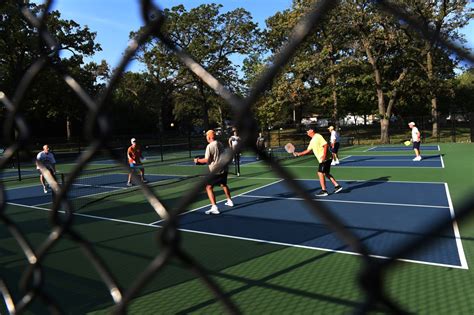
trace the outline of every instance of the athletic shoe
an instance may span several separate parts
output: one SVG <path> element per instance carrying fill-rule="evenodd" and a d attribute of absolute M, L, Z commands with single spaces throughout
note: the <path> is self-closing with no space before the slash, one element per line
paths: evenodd
<path fill-rule="evenodd" d="M 336 165 L 337 163 L 333 160 L 331 163 L 332 166 Z"/>
<path fill-rule="evenodd" d="M 335 186 L 335 188 L 334 193 L 338 193 L 339 192 L 343 189 L 342 186 L 338 185 L 339 186 Z"/>
<path fill-rule="evenodd" d="M 239 177 L 240 175 L 240 173 L 235 174 Z"/>
<path fill-rule="evenodd" d="M 339 160 L 338 159 L 335 163 L 336 165 L 340 164 Z"/>
<path fill-rule="evenodd" d="M 209 210 L 205 211 L 205 214 L 211 214 L 215 215 L 220 214 L 220 213 L 217 206 L 215 205 L 213 205 Z"/>
<path fill-rule="evenodd" d="M 421 156 L 418 156 L 414 158 L 413 161 L 421 161 L 422 160 Z"/>
<path fill-rule="evenodd" d="M 228 199 L 226 203 L 225 204 L 226 206 L 233 207 L 234 205 L 233 201 L 229 199 Z"/>
<path fill-rule="evenodd" d="M 148 183 L 148 180 L 144 179 L 142 179 L 143 184 L 144 183 Z"/>
<path fill-rule="evenodd" d="M 127 182 L 126 186 L 131 187 L 132 187 L 133 184 L 131 182 Z"/>
<path fill-rule="evenodd" d="M 321 197 L 328 196 L 328 192 L 326 190 L 322 190 L 316 194 L 317 197 Z"/>
<path fill-rule="evenodd" d="M 43 190 L 45 194 L 48 193 L 48 189 L 45 187 L 43 187 Z"/>

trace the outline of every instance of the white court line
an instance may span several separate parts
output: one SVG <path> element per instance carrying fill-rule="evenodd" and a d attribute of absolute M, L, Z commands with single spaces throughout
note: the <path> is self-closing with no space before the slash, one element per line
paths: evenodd
<path fill-rule="evenodd" d="M 349 158 L 353 156 L 351 155 L 344 157 L 339 159 L 339 161 L 341 161 Z"/>
<path fill-rule="evenodd" d="M 441 165 L 442 163 L 442 168 L 445 168 L 443 156 L 441 155 L 440 154 Z"/>
<path fill-rule="evenodd" d="M 282 179 L 278 179 L 280 180 L 277 180 L 268 184 L 255 188 L 237 195 L 231 198 L 235 198 L 251 192 L 280 182 L 284 180 Z M 194 212 L 207 206 L 209 205 L 205 205 L 182 213 L 178 215 L 182 215 L 187 214 L 193 212 Z M 162 219 L 160 219 L 160 220 L 150 223 L 151 224 L 157 224 L 162 222 L 166 220 Z M 216 202 L 218 203 L 222 203 L 222 201 L 220 202 Z"/>
<path fill-rule="evenodd" d="M 74 186 L 84 186 L 94 188 L 92 187 L 97 187 L 106 189 L 110 189 L 111 190 L 101 192 L 84 195 L 76 196 L 72 198 L 68 198 L 68 200 L 74 201 L 76 200 L 80 200 L 84 198 L 94 197 L 119 191 L 128 190 L 139 190 L 140 186 L 141 185 L 136 185 L 129 187 L 103 186 L 99 186 L 83 184 L 71 184 Z M 149 184 L 161 183 L 166 181 L 176 179 L 172 177 L 172 178 L 165 179 L 153 182 L 149 182 Z M 40 206 L 49 204 L 52 202 L 48 202 L 48 203 L 37 204 L 36 206 Z M 151 174 L 148 175 L 151 176 Z"/>
<path fill-rule="evenodd" d="M 222 234 L 213 233 L 184 229 L 178 229 L 178 230 L 191 233 L 229 238 L 270 244 L 314 250 L 319 250 L 327 252 L 331 252 L 347 254 L 358 256 L 360 256 L 360 254 L 348 251 L 330 249 L 311 246 L 297 245 L 288 243 L 268 241 L 264 240 L 233 236 Z M 458 246 L 462 266 L 427 262 L 408 259 L 396 259 L 399 261 L 442 267 L 461 269 L 468 269 L 467 263 L 461 243 L 459 230 L 456 223 L 455 233 L 456 237 Z M 108 221 L 157 228 L 162 228 L 158 225 L 154 225 L 157 223 L 143 223 L 132 221 L 109 218 L 77 213 L 72 213 L 74 215 Z M 427 184 L 444 184 L 446 188 L 450 211 L 452 215 L 454 215 L 454 211 L 446 183 L 426 182 Z M 46 211 L 52 211 L 51 209 L 43 208 L 36 206 L 29 206 L 7 202 L 8 204 Z M 284 180 L 279 180 L 251 190 L 249 192 L 283 181 Z M 371 257 L 383 259 L 391 259 L 390 257 L 375 255 L 370 255 Z M 185 213 L 192 212 L 201 209 L 206 206 L 203 206 Z M 245 192 L 236 196 L 242 196 L 247 192 Z M 65 211 L 57 211 L 61 213 L 65 213 Z M 415 183 L 425 183 L 425 182 L 412 182 Z M 359 181 L 366 181 L 364 180 L 356 180 Z M 404 181 L 400 181 L 399 182 L 404 183 Z"/>
<path fill-rule="evenodd" d="M 106 221 L 117 222 L 136 225 L 152 227 L 157 228 L 162 228 L 159 226 L 153 225 L 145 223 L 138 222 L 125 220 L 111 218 L 84 214 L 74 212 L 73 215 L 83 217 L 93 218 L 102 220 Z M 7 204 L 34 209 L 38 210 L 47 211 L 51 212 L 52 210 L 47 208 L 36 206 L 31 206 L 20 204 L 15 203 L 7 202 Z M 58 210 L 59 213 L 61 213 L 65 214 L 67 212 L 63 210 Z"/>
<path fill-rule="evenodd" d="M 277 245 L 289 247 L 304 248 L 302 249 L 316 250 L 346 254 L 357 256 L 362 256 L 358 253 L 352 252 L 349 251 L 337 250 L 310 246 L 298 245 L 288 243 L 269 241 L 264 240 L 233 236 L 222 234 L 213 233 L 184 229 L 177 229 L 180 231 L 191 233 L 234 239 Z M 91 215 L 77 213 L 73 213 L 74 216 L 84 217 L 119 223 L 150 227 L 156 229 L 161 229 L 162 227 L 158 225 L 137 222 L 133 221 L 123 220 Z M 397 259 L 397 261 L 401 261 L 420 264 L 460 269 L 467 269 L 460 266 L 436 263 L 421 261 L 406 259 Z M 7 203 L 9 204 L 33 209 L 52 212 L 52 210 L 35 206 L 29 206 L 12 203 Z M 390 257 L 375 255 L 368 255 L 371 257 L 382 259 L 391 259 Z M 65 213 L 65 211 L 57 211 L 60 213 Z"/>
<path fill-rule="evenodd" d="M 366 150 L 361 151 L 363 152 L 368 152 L 373 150 L 377 148 L 377 146 L 373 147 L 370 147 Z"/>
<path fill-rule="evenodd" d="M 362 201 L 344 200 L 324 199 L 312 199 L 313 201 L 320 202 L 340 203 L 361 204 L 379 205 L 394 206 L 415 207 L 438 208 L 446 209 L 450 207 L 447 206 L 426 205 L 420 204 L 413 204 L 391 203 L 376 202 Z M 253 195 L 241 195 L 240 197 L 256 198 L 263 199 L 270 199 L 287 200 L 291 200 L 302 201 L 306 199 L 295 197 L 286 198 L 284 197 L 269 196 Z"/>
<path fill-rule="evenodd" d="M 279 245 L 289 247 L 301 248 L 305 249 L 314 250 L 321 250 L 319 251 L 338 253 L 347 254 L 357 256 L 362 256 L 361 254 L 354 252 L 324 248 L 320 247 L 309 246 L 286 243 L 273 241 L 269 241 L 260 239 L 255 239 L 251 238 L 234 236 L 223 234 L 213 233 L 194 230 L 184 229 L 179 228 L 180 231 L 211 236 L 216 236 L 226 238 L 242 240 L 268 244 Z M 442 267 L 461 269 L 466 269 L 461 266 L 429 262 L 425 261 L 421 261 L 408 259 L 395 259 L 398 261 L 408 262 L 412 263 Z M 377 255 L 368 255 L 368 256 L 380 259 L 391 259 L 393 258 L 385 256 Z"/>
<path fill-rule="evenodd" d="M 424 166 L 420 167 L 416 165 L 394 166 L 369 166 L 349 165 L 339 164 L 334 166 L 334 167 L 339 168 L 359 168 L 357 169 L 366 168 L 374 168 L 381 169 L 379 168 L 394 169 L 401 169 L 414 168 L 418 168 L 419 170 L 426 169 L 439 169 L 443 167 L 439 166 Z M 283 167 L 294 168 L 317 168 L 317 165 L 310 166 L 298 165 L 288 165 Z M 251 167 L 256 167 L 254 166 L 248 166 Z"/>
<path fill-rule="evenodd" d="M 366 161 L 375 162 L 414 162 L 411 157 L 407 157 L 407 159 L 392 159 L 394 160 L 388 159 L 376 159 L 372 160 L 362 159 L 356 159 L 350 160 L 347 162 L 368 162 Z M 422 160 L 424 163 L 429 162 L 440 162 L 437 160 L 431 159 L 427 161 L 422 159 Z M 417 164 L 419 164 L 418 162 Z"/>
<path fill-rule="evenodd" d="M 462 243 L 459 228 L 456 220 L 455 219 L 455 214 L 449 190 L 448 185 L 449 184 L 445 183 L 445 189 L 450 211 L 451 218 L 453 219 L 453 228 L 460 261 L 463 268 L 464 269 L 469 269 Z"/>
<path fill-rule="evenodd" d="M 404 181 L 386 180 L 382 180 L 360 179 L 339 179 L 338 177 L 338 181 L 347 182 L 377 182 L 398 183 L 404 183 L 425 184 L 444 184 L 444 182 L 433 182 L 411 181 Z M 276 177 L 260 177 L 242 176 L 238 177 L 234 176 L 235 179 L 242 179 L 263 180 L 275 180 L 280 179 L 282 178 Z M 316 179 L 312 178 L 306 179 L 296 178 L 293 180 L 300 181 L 308 181 L 306 180 L 315 181 L 319 181 Z"/>

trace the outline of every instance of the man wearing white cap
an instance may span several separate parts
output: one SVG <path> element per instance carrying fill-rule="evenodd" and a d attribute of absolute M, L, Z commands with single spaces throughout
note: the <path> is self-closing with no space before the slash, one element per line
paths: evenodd
<path fill-rule="evenodd" d="M 332 160 L 331 165 L 335 165 L 339 164 L 338 152 L 339 148 L 339 134 L 338 134 L 333 126 L 329 126 L 328 129 L 330 133 L 330 144 L 332 155 Z"/>
<path fill-rule="evenodd" d="M 414 161 L 421 161 L 422 159 L 420 150 L 421 136 L 421 135 L 417 127 L 416 127 L 414 122 L 410 122 L 408 125 L 412 132 L 412 136 L 413 148 L 416 156 L 415 157 L 413 160 Z"/>
<path fill-rule="evenodd" d="M 127 153 L 127 157 L 129 165 L 131 169 L 131 170 L 128 176 L 127 186 L 132 186 L 131 177 L 132 179 L 132 173 L 137 169 L 139 170 L 142 182 L 146 183 L 147 181 L 144 176 L 145 171 L 142 162 L 143 158 L 142 156 L 142 152 L 135 138 L 131 138 L 131 146 L 128 148 Z"/>

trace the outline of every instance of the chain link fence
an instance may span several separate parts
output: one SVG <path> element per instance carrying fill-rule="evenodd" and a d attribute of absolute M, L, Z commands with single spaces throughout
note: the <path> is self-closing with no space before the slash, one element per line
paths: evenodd
<path fill-rule="evenodd" d="M 35 16 L 24 6 L 19 6 L 24 18 L 37 29 L 44 47 L 51 47 L 52 51 L 46 51 L 24 74 L 13 95 L 0 94 L 0 99 L 6 108 L 7 116 L 3 124 L 5 140 L 9 144 L 0 161 L 0 169 L 6 168 L 19 151 L 28 148 L 32 136 L 28 125 L 22 116 L 22 100 L 40 70 L 48 66 L 57 71 L 88 109 L 88 116 L 86 130 L 87 145 L 80 155 L 66 182 L 60 186 L 42 164 L 40 168 L 55 193 L 50 215 L 50 230 L 47 237 L 38 245 L 33 246 L 7 212 L 5 186 L 1 183 L 0 223 L 14 238 L 21 249 L 28 264 L 17 284 L 8 283 L 4 278 L 0 278 L 0 291 L 9 314 L 16 314 L 28 311 L 33 301 L 38 300 L 45 304 L 52 313 L 63 313 L 55 297 L 50 295 L 44 285 L 44 279 L 47 275 L 42 267 L 49 251 L 63 238 L 71 240 L 81 248 L 91 265 L 98 272 L 110 295 L 110 299 L 114 304 L 113 312 L 118 314 L 127 312 L 127 307 L 156 274 L 163 273 L 172 259 L 180 262 L 199 277 L 209 290 L 220 302 L 226 313 L 239 314 L 240 309 L 212 278 L 205 268 L 206 261 L 198 261 L 182 248 L 178 227 L 179 217 L 197 197 L 209 175 L 200 179 L 179 201 L 174 209 L 166 208 L 151 188 L 141 182 L 140 188 L 145 198 L 165 222 L 158 235 L 162 249 L 127 289 L 121 288 L 116 279 L 92 244 L 76 231 L 73 218 L 76 211 L 67 196 L 72 184 L 98 152 L 106 152 L 109 157 L 116 160 L 126 172 L 131 171 L 117 155 L 109 141 L 112 137 L 109 118 L 110 114 L 104 105 L 131 59 L 150 36 L 156 37 L 192 71 L 231 106 L 236 127 L 241 131 L 242 147 L 256 151 L 255 143 L 258 127 L 252 116 L 251 107 L 268 87 L 279 71 L 292 57 L 298 47 L 331 10 L 338 6 L 338 1 L 330 0 L 318 1 L 307 15 L 297 24 L 288 42 L 275 57 L 273 64 L 266 69 L 252 88 L 248 96 L 242 99 L 228 91 L 224 82 L 219 82 L 189 55 L 174 44 L 167 34 L 161 33 L 161 27 L 165 20 L 161 10 L 149 0 L 141 0 L 141 8 L 145 26 L 144 31 L 133 40 L 113 74 L 103 94 L 96 100 L 92 99 L 61 63 L 52 63 L 51 54 L 57 52 L 59 44 L 46 28 L 47 15 Z M 289 171 L 273 160 L 264 152 L 258 153 L 279 177 L 286 180 L 293 191 L 304 200 L 310 210 L 317 216 L 341 239 L 360 255 L 361 269 L 357 277 L 362 301 L 355 306 L 354 313 L 366 313 L 375 309 L 393 313 L 405 313 L 404 307 L 388 295 L 384 285 L 387 272 L 392 270 L 397 258 L 430 245 L 430 235 L 420 235 L 416 240 L 393 249 L 389 259 L 382 260 L 371 257 L 360 239 L 344 226 L 342 222 L 328 210 L 324 203 L 316 203 L 308 193 Z M 380 10 L 398 17 L 427 38 L 432 38 L 435 34 L 390 1 L 376 1 Z M 456 210 L 456 220 L 462 220 L 469 215 L 474 205 L 474 199 L 471 194 Z M 449 49 L 468 61 L 473 62 L 474 58 L 471 54 L 455 44 L 438 38 L 439 44 Z M 452 226 L 453 222 L 440 221 L 433 225 L 430 231 L 434 234 L 441 233 L 445 228 Z M 19 285 L 22 296 L 15 299 L 11 293 L 12 285 Z M 227 154 L 220 168 L 231 161 L 233 155 Z M 50 9 L 53 1 L 46 1 L 46 11 Z"/>

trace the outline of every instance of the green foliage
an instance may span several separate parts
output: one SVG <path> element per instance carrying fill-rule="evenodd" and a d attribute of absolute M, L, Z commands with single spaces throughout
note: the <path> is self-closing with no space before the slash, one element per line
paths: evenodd
<path fill-rule="evenodd" d="M 1 1 L 0 6 L 1 17 L 0 22 L 0 70 L 2 74 L 0 78 L 0 90 L 5 92 L 7 96 L 12 97 L 25 71 L 38 59 L 44 54 L 48 54 L 50 48 L 44 46 L 38 34 L 38 30 L 29 25 L 22 15 L 19 9 L 21 5 L 18 1 Z M 33 132 L 59 132 L 64 135 L 67 120 L 79 122 L 85 114 L 84 106 L 66 84 L 63 78 L 51 67 L 45 67 L 34 80 L 23 101 L 22 108 L 26 117 L 38 130 L 34 129 Z M 83 56 L 91 56 L 100 49 L 100 45 L 94 42 L 96 34 L 86 27 L 82 27 L 72 20 L 63 20 L 58 10 L 47 13 L 47 28 L 59 45 L 58 54 L 50 55 L 50 63 L 56 63 L 60 60 L 63 68 L 71 74 L 91 96 L 95 96 L 102 86 L 96 82 L 96 74 L 93 70 L 97 70 L 99 66 L 94 64 L 84 65 Z M 27 7 L 36 15 L 44 14 L 44 7 L 28 2 Z M 80 126 L 76 125 L 78 131 Z"/>
<path fill-rule="evenodd" d="M 226 84 L 229 89 L 238 94 L 243 94 L 243 82 L 239 79 L 237 66 L 232 63 L 231 58 L 241 55 L 245 56 L 255 50 L 259 41 L 259 32 L 249 13 L 243 9 L 239 8 L 225 13 L 220 13 L 221 5 L 213 4 L 205 4 L 187 11 L 182 4 L 165 10 L 167 20 L 163 29 L 178 47 L 186 51 L 211 74 L 220 81 Z M 190 124 L 190 117 L 199 117 L 203 122 L 203 127 L 207 129 L 210 124 L 222 124 L 223 120 L 230 116 L 230 110 L 214 93 L 209 87 L 188 68 L 183 65 L 158 39 L 152 39 L 143 49 L 139 57 L 146 65 L 149 72 L 157 82 L 163 83 L 168 82 L 169 91 L 172 95 L 174 118 L 184 124 Z"/>

